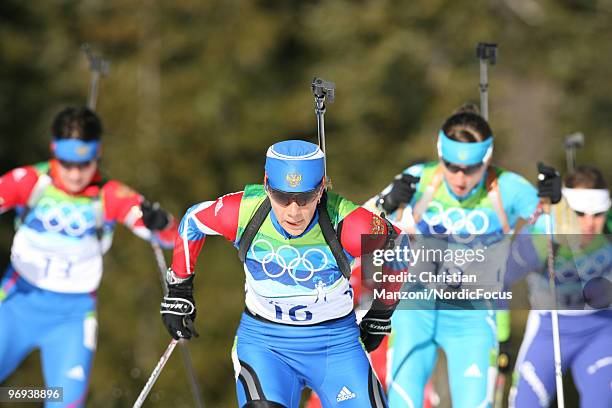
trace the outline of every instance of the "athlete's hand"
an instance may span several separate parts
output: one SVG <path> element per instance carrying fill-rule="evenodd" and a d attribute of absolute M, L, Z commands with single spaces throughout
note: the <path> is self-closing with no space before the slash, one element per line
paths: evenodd
<path fill-rule="evenodd" d="M 164 298 L 161 304 L 160 309 L 163 323 L 170 334 L 175 339 L 185 338 L 189 339 L 193 336 L 197 337 L 199 336 L 193 325 L 196 315 L 196 311 L 195 302 L 193 298 L 193 275 L 185 279 L 178 278 L 170 268 L 167 273 L 168 293 Z"/>
<path fill-rule="evenodd" d="M 385 195 L 379 199 L 379 205 L 389 214 L 396 210 L 400 205 L 410 202 L 416 190 L 417 183 L 419 182 L 420 178 L 404 173 L 397 175 L 393 182 L 391 190 Z"/>
<path fill-rule="evenodd" d="M 151 230 L 162 230 L 166 228 L 170 222 L 171 218 L 169 214 L 159 206 L 161 205 L 157 202 L 153 203 L 145 199 L 141 204 L 142 217 L 145 227 Z"/>
<path fill-rule="evenodd" d="M 555 168 L 548 166 L 540 162 L 538 164 L 538 197 L 542 197 L 549 198 L 552 204 L 558 203 L 561 199 L 561 190 L 562 180 L 560 174 Z"/>
<path fill-rule="evenodd" d="M 509 372 L 511 366 L 510 362 L 511 354 L 511 345 L 509 340 L 507 340 L 499 343 L 499 352 L 498 356 L 497 361 L 499 372 L 505 374 Z"/>
<path fill-rule="evenodd" d="M 392 311 L 386 310 L 376 310 L 370 309 L 360 322 L 360 338 L 368 353 L 374 351 L 380 344 L 386 335 L 390 334 L 391 330 L 391 317 Z"/>

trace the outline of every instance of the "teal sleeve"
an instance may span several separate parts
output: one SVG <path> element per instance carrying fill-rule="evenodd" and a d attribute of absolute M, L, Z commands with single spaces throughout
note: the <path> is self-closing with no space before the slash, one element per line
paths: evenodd
<path fill-rule="evenodd" d="M 515 173 L 505 171 L 499 177 L 499 186 L 503 205 L 507 215 L 509 224 L 513 227 L 519 218 L 527 220 L 534 214 L 537 208 L 539 201 L 536 188 L 529 183 L 525 178 Z"/>

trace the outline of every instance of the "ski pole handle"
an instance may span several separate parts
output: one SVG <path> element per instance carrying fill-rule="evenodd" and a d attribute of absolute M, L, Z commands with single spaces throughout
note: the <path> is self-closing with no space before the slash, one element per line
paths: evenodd
<path fill-rule="evenodd" d="M 175 339 L 172 339 L 166 350 L 158 362 L 147 382 L 144 387 L 133 406 L 133 408 L 140 408 L 145 400 L 166 363 L 170 357 L 176 346 L 179 341 Z"/>
<path fill-rule="evenodd" d="M 549 287 L 552 293 L 554 301 L 553 307 L 551 311 L 551 316 L 553 336 L 553 349 L 555 372 L 555 380 L 557 403 L 557 408 L 564 408 L 564 394 L 562 378 L 561 351 L 558 317 L 558 313 L 556 309 L 557 305 L 554 265 L 554 258 L 553 237 L 554 239 L 553 223 L 554 213 L 550 199 L 546 197 L 542 198 L 543 210 L 546 215 L 546 232 L 548 236 L 548 240 L 547 251 L 548 249 L 547 265 L 549 277 Z"/>

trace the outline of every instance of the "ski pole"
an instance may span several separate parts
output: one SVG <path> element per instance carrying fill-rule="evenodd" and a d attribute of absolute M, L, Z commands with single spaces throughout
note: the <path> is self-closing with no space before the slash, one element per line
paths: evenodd
<path fill-rule="evenodd" d="M 133 406 L 133 408 L 137 408 L 141 407 L 154 384 L 172 353 L 174 349 L 178 342 L 176 339 L 172 339 L 166 350 L 158 362 L 147 382 L 138 397 Z"/>
<path fill-rule="evenodd" d="M 93 53 L 89 44 L 83 44 L 81 48 L 86 55 L 90 65 L 91 76 L 88 99 L 87 106 L 89 108 L 94 112 L 96 108 L 98 89 L 98 84 L 101 76 L 106 76 L 109 68 L 109 63 L 100 56 Z"/>
<path fill-rule="evenodd" d="M 480 63 L 480 80 L 479 84 L 480 94 L 480 102 L 481 114 L 485 120 L 489 121 L 488 96 L 488 64 L 495 65 L 497 56 L 497 44 L 493 43 L 478 43 L 476 49 L 476 53 Z"/>
<path fill-rule="evenodd" d="M 198 408 L 203 408 L 204 404 L 202 399 L 200 388 L 196 379 L 196 375 L 193 366 L 191 357 L 188 346 L 185 339 L 180 339 L 178 342 L 186 372 L 194 399 L 195 406 Z M 160 275 L 164 295 L 167 295 L 168 290 L 165 278 L 165 274 L 167 267 L 163 252 L 157 242 L 151 241 L 151 245 L 154 252 Z"/>
<path fill-rule="evenodd" d="M 326 157 L 325 130 L 324 127 L 324 116 L 326 109 L 325 103 L 326 99 L 329 103 L 333 103 L 335 98 L 335 86 L 333 82 L 326 81 L 318 77 L 314 77 L 312 82 L 311 87 L 315 100 L 315 111 L 317 118 L 318 138 L 319 146 L 325 155 L 324 160 L 324 175 L 326 183 L 326 188 L 331 189 L 331 179 L 327 176 Z"/>
<path fill-rule="evenodd" d="M 564 396 L 562 378 L 560 346 L 560 337 L 559 333 L 558 314 L 556 308 L 556 291 L 554 266 L 553 233 L 552 218 L 554 214 L 551 205 L 550 200 L 546 200 L 543 207 L 544 213 L 547 215 L 546 220 L 546 232 L 548 237 L 547 248 L 548 252 L 547 263 L 549 278 L 549 287 L 555 301 L 551 312 L 553 335 L 553 346 L 556 384 L 557 404 L 558 408 L 564 408 Z"/>
<path fill-rule="evenodd" d="M 479 42 L 476 47 L 476 55 L 479 60 L 480 77 L 479 81 L 480 101 L 480 108 L 482 117 L 488 121 L 489 117 L 488 90 L 488 64 L 495 65 L 497 56 L 497 44 L 493 43 L 487 43 Z M 493 403 L 495 407 L 503 407 L 502 403 L 504 395 L 506 379 L 506 374 L 500 372 L 497 377 L 495 386 L 494 399 Z M 521 224 L 517 223 L 515 226 L 515 233 L 519 231 Z"/>
<path fill-rule="evenodd" d="M 576 164 L 576 150 L 584 146 L 584 134 L 580 132 L 576 132 L 565 136 L 564 147 L 566 154 L 566 166 L 568 172 L 573 172 L 575 168 Z"/>

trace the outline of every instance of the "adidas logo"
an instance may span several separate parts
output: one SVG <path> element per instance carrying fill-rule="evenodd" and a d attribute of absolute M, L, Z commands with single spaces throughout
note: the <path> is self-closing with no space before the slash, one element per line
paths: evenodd
<path fill-rule="evenodd" d="M 336 401 L 339 402 L 345 401 L 351 399 L 356 398 L 356 394 L 352 392 L 345 386 L 340 390 L 340 391 L 337 396 Z"/>
<path fill-rule="evenodd" d="M 482 374 L 478 367 L 474 362 L 464 373 L 464 377 L 482 378 Z"/>
<path fill-rule="evenodd" d="M 67 377 L 73 379 L 82 381 L 85 380 L 85 373 L 83 367 L 80 365 L 78 365 L 73 367 L 66 373 Z"/>

